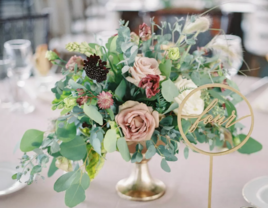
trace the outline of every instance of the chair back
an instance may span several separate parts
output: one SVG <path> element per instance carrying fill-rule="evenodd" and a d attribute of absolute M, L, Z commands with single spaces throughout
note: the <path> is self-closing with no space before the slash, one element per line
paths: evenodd
<path fill-rule="evenodd" d="M 29 15 L 25 16 L 15 17 L 4 18 L 0 19 L 0 56 L 3 55 L 3 46 L 6 41 L 14 39 L 27 39 L 31 41 L 32 45 L 32 50 L 35 51 L 36 46 L 40 45 L 41 44 L 48 44 L 49 36 L 49 14 L 47 13 L 43 13 L 45 14 Z"/>

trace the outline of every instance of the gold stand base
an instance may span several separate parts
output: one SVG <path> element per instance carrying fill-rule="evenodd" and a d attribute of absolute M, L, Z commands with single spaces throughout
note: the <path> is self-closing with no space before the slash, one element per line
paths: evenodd
<path fill-rule="evenodd" d="M 149 201 L 157 199 L 164 195 L 166 189 L 165 185 L 162 181 L 155 179 L 152 178 L 149 171 L 147 163 L 149 161 L 145 160 L 144 159 L 141 163 L 137 163 L 135 164 L 130 176 L 128 178 L 120 180 L 117 184 L 116 186 L 116 190 L 118 194 L 120 197 L 128 200 L 141 201 Z"/>

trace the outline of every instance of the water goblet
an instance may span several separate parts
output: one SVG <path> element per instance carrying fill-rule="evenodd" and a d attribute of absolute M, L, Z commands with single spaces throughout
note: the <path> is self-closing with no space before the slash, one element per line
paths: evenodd
<path fill-rule="evenodd" d="M 9 57 L 11 60 L 11 67 L 8 67 L 7 72 L 7 76 L 12 79 L 14 83 L 13 96 L 13 103 L 10 110 L 20 113 L 27 114 L 33 112 L 35 108 L 33 105 L 25 101 L 22 94 L 26 92 L 22 90 L 25 84 L 25 80 L 29 78 L 32 72 L 32 54 L 31 43 L 29 40 L 19 39 L 15 40 L 11 40 L 4 43 L 4 53 L 5 57 Z"/>

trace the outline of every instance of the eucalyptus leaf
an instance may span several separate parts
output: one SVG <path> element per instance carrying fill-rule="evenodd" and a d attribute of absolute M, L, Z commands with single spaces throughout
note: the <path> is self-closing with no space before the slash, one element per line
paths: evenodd
<path fill-rule="evenodd" d="M 118 87 L 116 88 L 115 93 L 116 98 L 120 101 L 122 101 L 122 100 L 126 93 L 126 87 L 127 89 L 126 81 L 123 79 L 120 83 Z"/>
<path fill-rule="evenodd" d="M 120 153 L 123 159 L 128 162 L 130 159 L 131 158 L 130 155 L 128 146 L 124 137 L 122 137 L 118 139 L 117 142 L 117 146 Z"/>
<path fill-rule="evenodd" d="M 155 154 L 156 153 L 156 149 L 154 145 L 153 145 L 149 146 L 149 147 L 146 152 L 145 154 L 145 158 L 148 159 L 152 158 Z"/>
<path fill-rule="evenodd" d="M 65 122 L 63 127 L 61 128 L 59 128 L 59 126 L 61 123 L 57 121 L 57 124 L 58 126 L 56 130 L 56 134 L 59 140 L 63 141 L 64 142 L 68 142 L 74 139 L 76 135 L 76 127 L 74 123 L 69 124 Z"/>
<path fill-rule="evenodd" d="M 169 112 L 174 110 L 178 108 L 179 106 L 180 105 L 176 102 L 175 102 L 171 104 L 170 107 L 162 114 L 166 114 L 169 113 Z"/>
<path fill-rule="evenodd" d="M 86 89 L 83 85 L 79 84 L 73 80 L 71 78 L 69 81 L 69 85 L 70 85 L 72 89 L 76 90 L 81 88 L 82 89 L 86 90 Z"/>
<path fill-rule="evenodd" d="M 100 125 L 103 125 L 103 118 L 99 111 L 97 110 L 96 106 L 84 104 L 84 113 L 90 118 L 96 122 Z"/>
<path fill-rule="evenodd" d="M 85 195 L 85 191 L 82 186 L 81 184 L 73 184 L 75 185 L 71 185 L 69 189 L 68 188 L 65 194 L 65 204 L 69 207 L 74 207 L 84 201 L 86 197 Z"/>
<path fill-rule="evenodd" d="M 254 140 L 251 136 L 246 143 L 239 149 L 238 148 L 238 152 L 242 153 L 243 154 L 250 154 L 255 153 L 261 150 L 262 150 L 262 143 L 261 145 L 258 141 Z M 238 135 L 238 136 L 241 142 L 246 138 L 246 135 L 245 134 L 242 134 Z"/>
<path fill-rule="evenodd" d="M 106 132 L 104 140 L 104 147 L 107 152 L 112 152 L 116 151 L 117 136 L 116 133 L 115 129 L 110 129 Z"/>
<path fill-rule="evenodd" d="M 159 65 L 159 68 L 162 74 L 163 75 L 167 77 L 165 78 L 169 78 L 170 76 L 171 71 L 172 63 L 170 59 L 165 60 L 162 64 L 161 62 Z"/>
<path fill-rule="evenodd" d="M 64 174 L 57 179 L 54 185 L 54 190 L 57 192 L 61 192 L 67 190 L 71 185 L 76 178 L 80 176 L 80 173 L 77 171 L 71 171 L 73 172 L 69 172 Z"/>
<path fill-rule="evenodd" d="M 62 155 L 63 156 L 70 160 L 75 160 L 73 161 L 81 160 L 84 158 L 87 152 L 86 145 L 83 138 L 79 136 L 76 137 L 76 138 L 69 142 L 62 143 L 60 146 L 60 152 Z"/>
<path fill-rule="evenodd" d="M 169 79 L 167 80 L 162 83 L 162 87 L 161 92 L 163 96 L 166 101 L 171 102 L 175 100 L 173 99 L 179 95 L 179 92 L 177 88 L 173 82 Z"/>
<path fill-rule="evenodd" d="M 162 158 L 161 163 L 161 167 L 164 171 L 168 172 L 172 171 L 171 170 L 167 162 L 164 158 Z"/>
<path fill-rule="evenodd" d="M 58 169 L 55 164 L 56 160 L 56 158 L 53 158 L 53 161 L 52 159 L 48 172 L 47 176 L 48 174 L 48 177 L 51 177 L 53 174 L 54 176 L 54 174 Z"/>
<path fill-rule="evenodd" d="M 20 148 L 22 152 L 28 152 L 33 150 L 41 146 L 43 140 L 44 132 L 38 130 L 32 129 L 30 129 L 26 131 L 23 136 L 20 143 Z"/>
<path fill-rule="evenodd" d="M 184 155 L 185 159 L 187 159 L 189 155 L 189 149 L 187 145 L 184 149 Z"/>

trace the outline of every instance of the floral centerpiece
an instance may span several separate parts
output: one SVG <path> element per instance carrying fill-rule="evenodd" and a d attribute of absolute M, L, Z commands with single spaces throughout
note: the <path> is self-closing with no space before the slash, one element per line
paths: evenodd
<path fill-rule="evenodd" d="M 120 26 L 117 34 L 109 38 L 105 46 L 101 46 L 95 43 L 70 43 L 65 47 L 69 51 L 78 53 L 82 56 L 74 56 L 67 62 L 59 58 L 57 54 L 51 51 L 47 52 L 46 57 L 54 64 L 61 66 L 64 78 L 56 83 L 52 91 L 56 97 L 52 104 L 52 110 L 61 109 L 59 118 L 53 121 L 52 128 L 45 132 L 33 129 L 27 130 L 23 136 L 20 145 L 20 149 L 24 154 L 21 160 L 22 171 L 12 176 L 19 181 L 23 174 L 29 173 L 30 177 L 26 183 L 30 184 L 40 175 L 42 170 L 49 162 L 50 155 L 52 158 L 48 173 L 49 178 L 59 169 L 66 171 L 55 183 L 54 190 L 58 192 L 65 191 L 65 202 L 67 206 L 73 207 L 85 200 L 85 191 L 104 164 L 107 153 L 119 151 L 126 162 L 137 163 L 157 155 L 161 157 L 161 166 L 164 171 L 171 172 L 168 163 L 176 161 L 179 153 L 179 144 L 183 141 L 178 130 L 176 113 L 180 104 L 191 91 L 199 86 L 210 83 L 223 83 L 238 89 L 235 83 L 227 77 L 228 73 L 221 62 L 221 58 L 207 54 L 213 50 L 221 50 L 232 61 L 235 55 L 229 49 L 227 45 L 216 45 L 214 39 L 205 46 L 190 53 L 191 47 L 196 44 L 197 35 L 210 29 L 210 19 L 206 16 L 191 16 L 184 21 L 178 18 L 173 25 L 164 21 L 158 26 L 151 18 L 151 27 L 143 23 L 139 28 L 139 35 L 132 33 L 124 21 L 120 21 Z M 228 105 L 220 101 L 213 109 L 212 114 L 224 116 L 228 116 L 235 109 L 235 105 L 241 101 L 239 97 L 227 90 L 207 89 L 196 93 L 187 101 L 183 110 L 183 115 L 200 115 L 212 99 L 228 96 L 229 100 Z M 211 150 L 216 146 L 221 146 L 225 145 L 229 148 L 241 142 L 245 136 L 239 132 L 244 127 L 237 122 L 230 130 L 231 140 L 225 141 L 224 132 L 218 125 L 200 123 L 193 133 L 188 131 L 187 136 L 192 143 L 207 143 Z M 183 119 L 183 127 L 186 133 L 192 123 L 193 119 Z M 251 153 L 258 150 L 247 147 L 238 151 L 242 153 Z M 184 157 L 188 158 L 189 150 L 187 145 L 184 150 Z M 154 28 L 158 28 L 159 34 L 154 33 Z M 175 34 L 179 36 L 178 40 L 174 40 Z M 251 138 L 249 142 L 257 142 Z M 130 149 L 131 145 L 136 147 Z"/>

